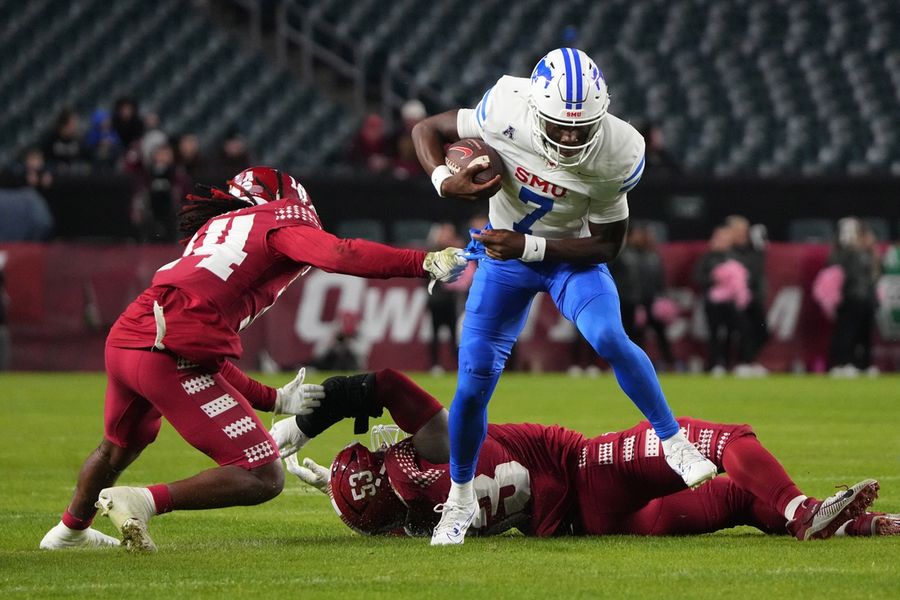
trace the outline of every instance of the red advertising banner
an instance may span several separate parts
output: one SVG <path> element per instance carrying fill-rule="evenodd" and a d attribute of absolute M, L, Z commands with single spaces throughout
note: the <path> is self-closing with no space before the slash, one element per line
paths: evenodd
<path fill-rule="evenodd" d="M 127 304 L 148 284 L 156 269 L 178 255 L 180 248 L 165 246 L 58 244 L 0 244 L 0 265 L 5 265 L 8 321 L 12 338 L 12 368 L 20 370 L 99 370 L 103 368 L 103 344 L 107 330 Z M 245 354 L 240 364 L 247 369 L 259 369 L 261 357 L 271 358 L 283 369 L 305 364 L 326 351 L 342 329 L 355 332 L 350 345 L 361 356 L 363 368 L 375 369 L 388 366 L 406 370 L 426 370 L 431 367 L 429 355 L 431 327 L 424 282 L 413 280 L 367 280 L 314 270 L 293 284 L 264 316 L 242 334 Z M 759 360 L 771 370 L 824 370 L 832 326 L 810 296 L 813 279 L 824 264 L 829 250 L 825 245 L 772 243 L 767 251 L 766 270 L 768 281 L 767 316 L 771 337 Z M 701 365 L 705 356 L 706 330 L 701 301 L 692 279 L 694 264 L 707 247 L 702 241 L 661 245 L 669 296 L 679 305 L 679 314 L 667 330 L 677 358 L 685 364 Z M 576 329 L 559 314 L 548 295 L 537 295 L 528 321 L 516 347 L 510 367 L 533 370 L 565 370 L 585 351 Z M 884 308 L 873 356 L 883 371 L 900 369 L 900 284 L 886 276 L 881 283 L 883 299 L 898 305 Z M 442 342 L 441 363 L 448 370 L 456 368 L 455 352 L 446 341 Z M 647 351 L 654 357 L 656 350 L 652 334 L 648 334 Z"/>

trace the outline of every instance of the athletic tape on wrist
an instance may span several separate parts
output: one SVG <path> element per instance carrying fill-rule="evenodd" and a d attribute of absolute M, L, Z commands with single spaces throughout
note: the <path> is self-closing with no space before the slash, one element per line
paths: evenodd
<path fill-rule="evenodd" d="M 521 259 L 524 262 L 539 262 L 543 260 L 545 255 L 547 240 L 543 237 L 525 234 L 525 245 Z"/>
<path fill-rule="evenodd" d="M 431 180 L 439 196 L 444 197 L 441 188 L 443 181 L 452 176 L 453 174 L 446 165 L 440 165 L 434 169 L 431 175 Z"/>

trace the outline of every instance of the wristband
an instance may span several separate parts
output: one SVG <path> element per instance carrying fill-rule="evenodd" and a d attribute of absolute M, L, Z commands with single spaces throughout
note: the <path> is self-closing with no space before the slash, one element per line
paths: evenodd
<path fill-rule="evenodd" d="M 440 165 L 434 169 L 431 175 L 431 181 L 440 197 L 445 197 L 441 190 L 442 182 L 453 175 L 453 174 L 446 165 Z"/>
<path fill-rule="evenodd" d="M 543 237 L 525 234 L 525 247 L 520 260 L 524 262 L 538 262 L 543 261 L 546 249 L 547 240 Z"/>

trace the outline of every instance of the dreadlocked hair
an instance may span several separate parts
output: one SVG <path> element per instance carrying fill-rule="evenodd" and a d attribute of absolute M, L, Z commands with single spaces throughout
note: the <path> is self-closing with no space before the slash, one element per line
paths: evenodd
<path fill-rule="evenodd" d="M 185 197 L 178 215 L 177 227 L 179 233 L 184 236 L 181 243 L 186 243 L 206 222 L 212 218 L 231 211 L 254 206 L 252 202 L 237 197 L 217 188 L 206 186 L 196 185 L 196 194 L 190 194 Z"/>

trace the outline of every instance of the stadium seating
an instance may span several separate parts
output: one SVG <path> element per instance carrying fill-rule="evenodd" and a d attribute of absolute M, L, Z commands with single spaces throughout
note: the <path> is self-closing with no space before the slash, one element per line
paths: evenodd
<path fill-rule="evenodd" d="M 0 103 L 5 107 L 0 116 L 0 163 L 7 163 L 26 146 L 40 142 L 35 136 L 49 130 L 58 111 L 68 105 L 85 115 L 97 107 L 111 108 L 115 97 L 131 94 L 139 99 L 143 109 L 158 112 L 166 132 L 193 131 L 209 144 L 219 141 L 228 129 L 235 128 L 245 136 L 257 161 L 300 170 L 314 169 L 337 157 L 358 123 L 356 118 L 347 118 L 338 103 L 299 83 L 289 72 L 211 22 L 208 14 L 193 4 L 169 0 L 159 2 L 84 0 L 73 2 L 36 1 L 24 3 L 3 0 L 0 9 L 0 50 L 6 63 L 0 74 Z"/>
<path fill-rule="evenodd" d="M 638 124 L 653 122 L 663 127 L 665 140 L 688 172 L 715 175 L 900 175 L 900 13 L 895 0 L 655 0 L 481 1 L 445 0 L 441 2 L 358 0 L 274 0 L 268 7 L 292 6 L 288 26 L 302 28 L 296 18 L 322 25 L 313 39 L 363 71 L 367 89 L 393 109 L 408 98 L 421 98 L 431 111 L 474 104 L 502 72 L 526 76 L 542 52 L 561 45 L 581 46 L 597 59 L 611 86 L 612 112 Z M 334 164 L 362 117 L 304 83 L 242 37 L 216 26 L 202 3 L 81 0 L 71 2 L 0 0 L 0 47 L 5 63 L 0 75 L 0 162 L 6 162 L 50 125 L 59 108 L 69 104 L 84 114 L 122 94 L 133 94 L 161 114 L 166 131 L 192 130 L 212 142 L 234 125 L 245 134 L 257 159 L 290 168 L 312 169 Z"/>
<path fill-rule="evenodd" d="M 339 0 L 280 0 L 306 11 L 308 18 L 328 24 L 337 37 L 360 49 L 367 80 L 383 80 L 386 99 L 422 98 L 432 110 L 474 104 L 502 72 L 526 76 L 543 51 L 562 45 L 582 46 L 598 61 L 610 84 L 613 113 L 638 123 L 653 122 L 662 125 L 667 143 L 681 157 L 687 171 L 719 175 L 833 175 L 900 174 L 900 13 L 894 0 L 736 0 L 727 3 L 714 0 L 571 0 L 563 2 L 484 0 L 477 3 L 447 0 L 436 4 L 399 0 L 386 9 L 379 0 L 359 0 L 349 9 Z"/>

